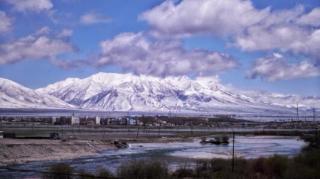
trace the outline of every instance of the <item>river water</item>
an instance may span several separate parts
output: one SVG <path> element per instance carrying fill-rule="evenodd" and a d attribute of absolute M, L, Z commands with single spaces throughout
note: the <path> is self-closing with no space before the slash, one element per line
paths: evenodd
<path fill-rule="evenodd" d="M 183 166 L 185 167 L 201 159 L 224 158 L 231 158 L 232 154 L 232 142 L 228 145 L 222 145 L 200 144 L 200 139 L 196 139 L 186 142 L 151 143 L 136 143 L 130 144 L 129 148 L 125 149 L 106 150 L 94 156 L 62 161 L 63 162 L 71 165 L 76 171 L 85 170 L 94 173 L 100 168 L 106 168 L 113 172 L 122 164 L 132 160 L 158 160 L 167 163 L 170 169 L 174 170 L 176 168 Z M 275 154 L 291 156 L 296 155 L 306 143 L 297 137 L 271 136 L 236 136 L 235 141 L 235 154 L 237 157 L 250 158 L 264 157 L 271 156 Z M 32 162 L 18 165 L 10 166 L 10 168 L 18 170 L 24 170 L 24 172 L 18 171 L 12 171 L 0 168 L 0 178 L 36 178 L 42 175 L 40 171 L 46 171 L 49 165 L 61 162 L 61 161 L 40 161 L 42 162 Z"/>

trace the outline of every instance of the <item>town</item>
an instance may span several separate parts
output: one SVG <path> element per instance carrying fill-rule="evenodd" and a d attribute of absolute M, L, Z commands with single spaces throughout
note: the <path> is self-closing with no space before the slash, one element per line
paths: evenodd
<path fill-rule="evenodd" d="M 240 133 L 244 133 L 265 132 L 274 133 L 274 131 L 284 134 L 298 131 L 302 132 L 305 130 L 318 130 L 320 126 L 320 121 L 314 116 L 300 116 L 301 120 L 297 120 L 295 116 L 289 117 L 287 115 L 287 120 L 257 121 L 239 119 L 234 115 L 217 115 L 202 117 L 191 116 L 187 117 L 180 116 L 150 115 L 120 116 L 116 117 L 98 116 L 81 116 L 74 112 L 67 116 L 20 116 L 0 116 L 0 131 L 2 131 L 2 137 L 8 137 L 19 136 L 19 131 L 32 131 L 32 136 L 30 133 L 21 135 L 27 138 L 28 136 L 36 138 L 43 137 L 44 134 L 49 137 L 50 129 L 54 129 L 56 134 L 60 136 L 66 135 L 65 131 L 76 130 L 79 132 L 89 130 L 94 133 L 98 133 L 102 131 L 115 130 L 122 133 L 124 129 L 128 129 L 128 132 L 137 133 L 140 129 L 152 131 L 158 133 L 157 136 L 169 131 L 178 132 L 190 132 L 194 135 L 207 132 L 214 133 L 236 131 Z M 39 131 L 47 130 L 47 132 L 40 132 Z M 144 131 L 140 131 L 141 135 Z"/>

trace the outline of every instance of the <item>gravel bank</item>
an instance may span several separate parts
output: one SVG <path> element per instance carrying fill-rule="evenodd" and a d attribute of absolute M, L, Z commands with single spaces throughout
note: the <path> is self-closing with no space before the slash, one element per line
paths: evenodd
<path fill-rule="evenodd" d="M 98 140 L 100 141 L 84 140 L 69 140 L 65 141 L 61 140 L 54 140 L 40 139 L 42 140 L 34 139 L 0 139 L 0 165 L 6 165 L 23 163 L 31 161 L 52 160 L 58 160 L 78 158 L 80 157 L 94 155 L 103 150 L 114 149 L 114 145 L 110 144 L 110 141 L 106 141 Z"/>

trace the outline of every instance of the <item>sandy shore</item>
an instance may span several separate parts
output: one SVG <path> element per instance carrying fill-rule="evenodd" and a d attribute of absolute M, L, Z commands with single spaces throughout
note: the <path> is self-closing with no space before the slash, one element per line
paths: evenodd
<path fill-rule="evenodd" d="M 61 141 L 63 140 L 51 140 L 43 139 L 39 140 L 35 139 L 0 139 L 0 165 L 6 165 L 23 163 L 31 161 L 52 160 L 58 160 L 78 158 L 80 157 L 87 156 L 95 155 L 102 150 L 112 149 L 116 148 L 109 141 L 105 141 L 77 140 Z"/>

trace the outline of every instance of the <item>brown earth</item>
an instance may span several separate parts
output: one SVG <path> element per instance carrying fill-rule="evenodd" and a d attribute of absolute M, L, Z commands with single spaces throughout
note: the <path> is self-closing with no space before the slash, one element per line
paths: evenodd
<path fill-rule="evenodd" d="M 65 140 L 29 139 L 0 139 L 0 165 L 7 165 L 14 164 L 23 163 L 31 161 L 52 160 L 56 160 L 71 159 L 86 156 L 96 155 L 98 152 L 109 149 L 114 149 L 115 147 L 108 141 L 98 140 L 100 141 L 88 140 Z"/>

